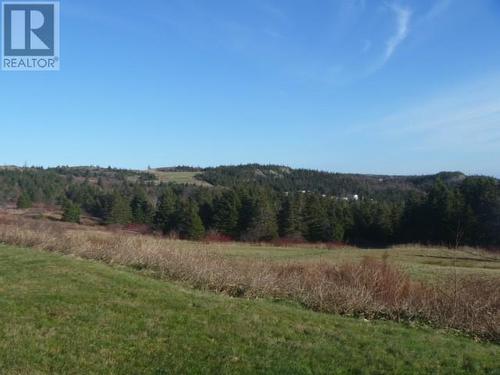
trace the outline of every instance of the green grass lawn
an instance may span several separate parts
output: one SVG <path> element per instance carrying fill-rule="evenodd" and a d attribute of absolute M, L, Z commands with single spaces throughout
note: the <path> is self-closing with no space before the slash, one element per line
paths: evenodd
<path fill-rule="evenodd" d="M 124 268 L 114 268 L 103 264 L 31 250 L 0 246 L 0 374 L 221 374 L 227 373 L 304 374 L 384 374 L 436 373 L 443 374 L 500 374 L 500 347 L 491 343 L 479 343 L 467 338 L 428 328 L 410 327 L 390 322 L 372 322 L 311 312 L 293 304 L 263 300 L 244 300 L 190 290 L 181 285 L 157 280 Z"/>

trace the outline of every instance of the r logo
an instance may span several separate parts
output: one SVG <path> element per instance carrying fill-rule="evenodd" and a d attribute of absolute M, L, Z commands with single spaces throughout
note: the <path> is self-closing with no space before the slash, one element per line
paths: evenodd
<path fill-rule="evenodd" d="M 54 4 L 4 4 L 4 28 L 5 32 L 4 36 L 5 56 L 49 56 L 53 55 L 54 45 Z"/>
<path fill-rule="evenodd" d="M 55 62 L 58 66 L 59 52 L 59 2 L 41 2 L 3 1 L 3 68 L 26 68 L 21 70 L 44 70 L 42 69 L 30 69 L 32 66 L 28 64 L 40 62 L 55 69 Z M 38 58 L 41 60 L 24 59 L 30 57 Z M 45 65 L 37 64 L 37 68 L 44 68 Z M 51 62 L 46 58 L 52 58 Z M 16 63 L 21 63 L 21 67 Z"/>

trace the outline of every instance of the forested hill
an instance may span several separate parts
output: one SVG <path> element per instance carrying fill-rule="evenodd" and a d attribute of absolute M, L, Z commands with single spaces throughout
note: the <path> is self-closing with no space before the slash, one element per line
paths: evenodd
<path fill-rule="evenodd" d="M 281 192 L 298 192 L 305 191 L 343 198 L 349 198 L 355 195 L 365 198 L 388 200 L 398 200 L 405 199 L 412 192 L 422 193 L 429 191 L 439 178 L 448 186 L 457 186 L 465 180 L 466 176 L 460 172 L 442 172 L 434 175 L 414 176 L 365 175 L 357 174 L 344 174 L 302 169 L 294 169 L 284 166 L 251 164 L 238 166 L 223 166 L 215 168 L 209 168 L 202 171 L 197 178 L 216 186 L 236 187 L 242 184 L 260 185 Z"/>
<path fill-rule="evenodd" d="M 62 220 L 80 222 L 81 214 L 105 225 L 143 225 L 151 230 L 188 239 L 202 239 L 207 235 L 224 236 L 235 240 L 252 241 L 271 241 L 279 238 L 295 241 L 325 242 L 338 241 L 356 244 L 384 245 L 415 242 L 456 246 L 463 244 L 496 248 L 500 246 L 500 180 L 486 177 L 467 177 L 460 173 L 442 173 L 430 176 L 414 176 L 406 177 L 339 174 L 274 166 L 247 165 L 204 169 L 180 167 L 138 171 L 91 167 L 30 168 L 0 167 L 0 206 L 28 209 L 34 204 L 45 206 L 49 210 L 62 209 Z"/>
<path fill-rule="evenodd" d="M 451 188 L 460 186 L 467 177 L 462 172 L 442 172 L 434 175 L 408 176 L 345 174 L 303 169 L 294 169 L 285 166 L 249 164 L 236 166 L 223 166 L 212 168 L 203 168 L 182 166 L 151 169 L 147 171 L 143 171 L 96 167 L 92 166 L 76 167 L 38 168 L 0 167 L 0 203 L 15 200 L 20 191 L 29 191 L 36 201 L 43 201 L 67 190 L 68 186 L 84 182 L 99 186 L 106 191 L 127 183 L 137 183 L 147 185 L 158 185 L 164 183 L 190 184 L 215 187 L 238 188 L 242 187 L 267 189 L 281 194 L 310 193 L 351 200 L 356 196 L 360 199 L 372 199 L 382 201 L 402 202 L 412 195 L 426 195 L 438 180 Z"/>

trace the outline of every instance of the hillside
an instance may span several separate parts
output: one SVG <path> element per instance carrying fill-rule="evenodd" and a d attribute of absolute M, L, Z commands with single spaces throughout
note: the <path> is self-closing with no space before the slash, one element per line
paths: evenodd
<path fill-rule="evenodd" d="M 292 192 L 305 191 L 340 197 L 349 197 L 356 195 L 367 198 L 398 200 L 406 198 L 412 192 L 420 193 L 429 191 L 439 178 L 448 185 L 453 186 L 460 184 L 466 177 L 462 172 L 442 172 L 434 175 L 414 176 L 371 175 L 334 173 L 321 171 L 301 169 L 294 169 L 284 166 L 250 164 L 238 166 L 224 166 L 206 169 L 196 177 L 213 185 L 231 187 L 243 184 L 253 184 L 270 187 L 275 190 L 282 192 Z"/>
<path fill-rule="evenodd" d="M 237 166 L 223 166 L 212 168 L 200 168 L 181 166 L 149 169 L 145 171 L 108 168 L 104 168 L 93 166 L 44 168 L 23 168 L 12 166 L 0 166 L 0 186 L 8 182 L 8 177 L 17 175 L 23 172 L 37 172 L 47 177 L 64 179 L 68 182 L 82 182 L 86 181 L 91 183 L 112 186 L 127 181 L 133 183 L 137 182 L 158 184 L 165 183 L 194 185 L 208 187 L 212 186 L 229 187 L 244 185 L 254 185 L 267 187 L 279 192 L 299 192 L 304 191 L 340 197 L 351 197 L 356 194 L 365 198 L 373 198 L 395 200 L 405 199 L 410 193 L 421 193 L 429 191 L 439 178 L 449 186 L 457 186 L 467 178 L 462 172 L 442 172 L 434 175 L 406 176 L 347 174 L 301 169 L 295 169 L 284 166 L 249 164 Z"/>
<path fill-rule="evenodd" d="M 384 246 L 403 243 L 423 243 L 456 247 L 464 244 L 493 248 L 500 246 L 500 182 L 494 178 L 467 176 L 459 172 L 447 172 L 426 176 L 379 176 L 331 173 L 276 166 L 245 165 L 202 169 L 187 167 L 162 168 L 140 171 L 93 167 L 25 168 L 0 168 L 0 207 L 30 209 L 35 204 L 38 208 L 63 211 L 61 217 L 74 222 L 80 222 L 83 215 L 98 223 L 113 225 L 140 225 L 143 232 L 155 232 L 184 239 L 199 240 L 211 235 L 218 238 L 250 242 L 282 240 L 297 242 L 340 242 L 364 246 Z"/>
<path fill-rule="evenodd" d="M 212 374 L 269 374 L 394 373 L 493 374 L 499 368 L 500 346 L 490 343 L 479 343 L 467 338 L 427 328 L 410 327 L 389 322 L 368 321 L 310 312 L 292 303 L 275 302 L 266 299 L 252 300 L 235 299 L 220 295 L 195 291 L 178 284 L 157 280 L 127 268 L 114 268 L 98 263 L 24 249 L 0 246 L 0 302 L 0 366 L 3 374 L 69 374 L 78 369 L 78 373 L 123 374 L 182 374 L 187 373 Z"/>

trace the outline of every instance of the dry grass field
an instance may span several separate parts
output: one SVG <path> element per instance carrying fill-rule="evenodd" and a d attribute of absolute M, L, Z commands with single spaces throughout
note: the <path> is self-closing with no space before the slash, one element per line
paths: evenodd
<path fill-rule="evenodd" d="M 226 257 L 243 260 L 260 260 L 268 262 L 293 261 L 339 264 L 351 261 L 360 261 L 366 257 L 382 260 L 386 258 L 389 263 L 401 266 L 415 279 L 426 281 L 457 273 L 461 275 L 479 275 L 495 277 L 500 277 L 500 254 L 472 248 L 449 249 L 444 247 L 431 247 L 416 245 L 397 246 L 385 249 L 363 249 L 352 247 L 341 247 L 330 249 L 325 247 L 310 245 L 305 245 L 285 247 L 273 246 L 267 244 L 255 245 L 240 243 L 212 245 L 213 249 Z"/>
<path fill-rule="evenodd" d="M 298 247 L 286 248 L 239 244 L 214 244 L 166 240 L 158 237 L 135 235 L 119 231 L 107 231 L 97 227 L 90 227 L 5 216 L 0 218 L 0 242 L 17 246 L 30 247 L 133 268 L 153 277 L 182 282 L 197 289 L 223 293 L 234 297 L 255 298 L 269 298 L 292 301 L 316 311 L 375 319 L 388 319 L 410 323 L 428 324 L 437 327 L 454 329 L 475 337 L 498 341 L 500 336 L 500 281 L 499 260 L 495 255 L 471 249 L 453 250 L 412 247 L 404 247 L 382 250 L 302 248 Z"/>

